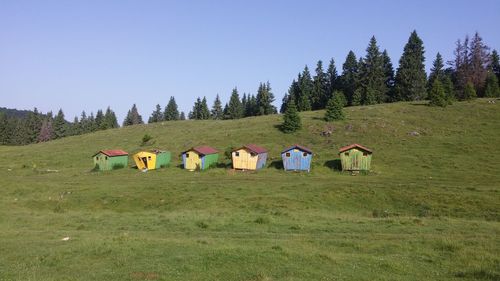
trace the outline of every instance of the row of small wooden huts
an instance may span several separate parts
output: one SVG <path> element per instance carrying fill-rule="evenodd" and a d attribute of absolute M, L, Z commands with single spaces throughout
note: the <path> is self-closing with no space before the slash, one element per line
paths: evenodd
<path fill-rule="evenodd" d="M 231 155 L 233 169 L 242 170 L 258 170 L 265 167 L 268 156 L 268 150 L 255 144 L 248 144 L 232 150 Z M 364 146 L 357 144 L 353 144 L 339 149 L 339 153 L 342 169 L 348 171 L 369 171 L 371 163 L 372 151 Z M 217 165 L 219 158 L 219 152 L 215 149 L 209 146 L 194 147 L 182 152 L 182 163 L 184 168 L 188 170 L 205 170 Z M 284 170 L 289 171 L 310 171 L 311 167 L 313 153 L 311 149 L 297 144 L 286 148 L 281 152 L 281 156 Z M 132 157 L 138 169 L 143 170 L 152 170 L 168 166 L 171 161 L 171 153 L 167 151 L 155 150 L 137 152 Z M 128 153 L 122 150 L 102 150 L 93 155 L 94 165 L 98 170 L 110 170 L 128 166 Z"/>

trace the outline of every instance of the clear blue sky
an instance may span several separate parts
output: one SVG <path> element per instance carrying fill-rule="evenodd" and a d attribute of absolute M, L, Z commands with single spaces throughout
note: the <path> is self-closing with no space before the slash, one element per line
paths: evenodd
<path fill-rule="evenodd" d="M 210 107 L 217 92 L 226 103 L 232 88 L 236 86 L 240 92 L 255 93 L 260 82 L 270 81 L 278 105 L 291 82 L 307 63 L 313 71 L 319 58 L 326 63 L 333 57 L 339 71 L 349 50 L 363 56 L 370 37 L 375 34 L 381 49 L 387 49 L 396 67 L 404 46 L 412 30 L 416 29 L 425 44 L 427 70 L 439 50 L 447 61 L 452 58 L 455 40 L 479 31 L 486 43 L 493 48 L 500 49 L 500 1 L 433 1 L 429 0 L 409 1 L 287 1 L 283 0 L 267 1 L 138 1 L 112 0 L 84 1 L 48 1 L 0 0 L 0 107 L 27 109 L 35 107 L 44 112 L 62 108 L 70 121 L 84 109 L 87 113 L 110 106 L 116 111 L 120 124 L 128 109 L 136 102 L 145 122 L 157 103 L 165 107 L 170 95 L 175 96 L 181 110 L 187 114 L 197 96 L 206 96 Z"/>

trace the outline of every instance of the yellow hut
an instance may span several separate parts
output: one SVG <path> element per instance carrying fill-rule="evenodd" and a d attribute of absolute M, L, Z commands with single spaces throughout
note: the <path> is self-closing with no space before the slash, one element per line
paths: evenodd
<path fill-rule="evenodd" d="M 232 150 L 232 159 L 233 169 L 244 170 L 257 170 L 263 168 L 265 165 L 267 157 L 267 150 L 254 144 L 246 144 L 248 145 Z"/>
<path fill-rule="evenodd" d="M 143 170 L 151 170 L 160 168 L 165 167 L 170 163 L 171 157 L 170 152 L 166 151 L 154 150 L 149 151 L 141 151 L 135 154 L 134 154 L 133 158 L 135 162 L 138 169 Z"/>

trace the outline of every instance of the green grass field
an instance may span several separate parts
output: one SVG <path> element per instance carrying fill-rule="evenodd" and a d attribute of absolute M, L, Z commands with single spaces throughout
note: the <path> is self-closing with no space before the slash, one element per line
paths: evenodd
<path fill-rule="evenodd" d="M 402 103 L 346 108 L 347 120 L 330 123 L 322 121 L 323 111 L 301 113 L 304 128 L 296 134 L 284 135 L 275 128 L 282 121 L 278 115 L 229 121 L 186 121 L 127 127 L 21 147 L 0 147 L 0 280 L 500 280 L 500 102 L 493 104 L 482 98 L 472 102 L 457 103 L 445 109 L 429 107 L 418 103 Z M 180 168 L 179 152 L 194 145 L 208 144 L 222 151 L 251 141 L 270 150 L 269 168 L 256 172 L 238 172 L 222 167 L 202 172 L 189 172 Z M 101 149 L 122 148 L 130 153 L 153 147 L 172 151 L 173 163 L 169 168 L 145 173 L 129 168 L 107 172 L 92 172 L 92 154 Z M 374 150 L 371 174 L 353 176 L 334 170 L 338 147 L 354 142 L 362 144 Z M 311 174 L 287 173 L 279 168 L 279 152 L 292 143 L 304 144 L 315 152 Z M 145 147 L 140 147 L 142 135 L 151 134 L 155 143 Z M 320 134 L 325 130 L 334 131 L 328 138 Z"/>

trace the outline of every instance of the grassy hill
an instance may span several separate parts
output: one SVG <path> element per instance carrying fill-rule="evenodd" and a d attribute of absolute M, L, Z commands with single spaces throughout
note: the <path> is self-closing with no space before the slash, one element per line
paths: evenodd
<path fill-rule="evenodd" d="M 284 135 L 275 128 L 282 121 L 279 115 L 228 121 L 185 121 L 127 127 L 21 147 L 0 147 L 0 258 L 0 280 L 500 280 L 500 102 L 492 104 L 483 98 L 472 102 L 458 103 L 445 109 L 429 107 L 418 103 L 402 103 L 346 108 L 347 120 L 329 123 L 322 121 L 323 111 L 301 113 L 304 128 L 297 134 Z M 251 141 L 270 150 L 269 168 L 256 172 L 236 172 L 222 167 L 203 172 L 189 172 L 180 168 L 179 152 L 192 146 L 208 144 L 222 151 Z M 143 173 L 131 168 L 107 172 L 92 172 L 92 154 L 101 149 L 119 148 L 132 152 L 151 147 L 171 150 L 174 163 L 170 168 Z M 360 143 L 374 150 L 371 174 L 352 176 L 335 170 L 338 147 L 354 142 Z M 279 168 L 279 152 L 292 143 L 304 144 L 315 152 L 311 174 L 287 173 Z M 140 147 L 142 136 L 147 133 L 153 137 L 154 144 Z M 323 131 L 332 131 L 331 136 L 322 136 Z"/>

